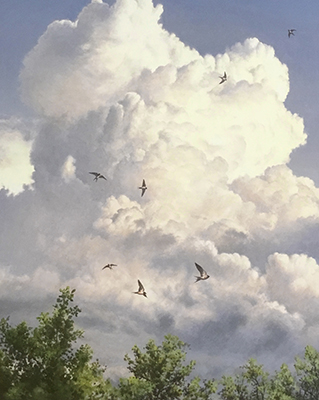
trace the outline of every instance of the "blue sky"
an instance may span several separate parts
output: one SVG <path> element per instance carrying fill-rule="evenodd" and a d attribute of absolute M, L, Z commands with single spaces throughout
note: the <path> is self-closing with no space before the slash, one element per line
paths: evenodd
<path fill-rule="evenodd" d="M 35 313 L 52 304 L 59 288 L 68 285 L 76 288 L 78 301 L 83 311 L 80 321 L 97 356 L 108 365 L 109 377 L 116 378 L 124 373 L 123 356 L 136 343 L 142 347 L 151 336 L 159 342 L 166 333 L 175 333 L 190 344 L 200 372 L 204 375 L 226 372 L 255 356 L 269 367 L 278 369 L 281 362 L 292 362 L 295 354 L 301 354 L 306 344 L 319 345 L 316 309 L 319 302 L 319 253 L 317 241 L 319 230 L 319 174 L 317 169 L 318 135 L 317 94 L 319 90 L 317 28 L 318 4 L 314 2 L 285 1 L 183 0 L 155 2 L 148 0 L 119 0 L 109 8 L 100 1 L 6 1 L 1 1 L 0 32 L 0 205 L 0 271 L 1 313 L 16 322 L 24 318 L 34 322 Z M 203 266 L 211 276 L 208 280 L 194 285 L 195 261 Z M 137 278 L 143 281 L 149 299 L 131 294 L 137 290 Z M 108 180 L 95 182 L 89 171 L 102 172 Z M 227 69 L 229 80 L 220 86 L 219 77 Z M 142 199 L 138 188 L 146 180 L 148 188 Z M 113 270 L 101 270 L 106 263 L 118 264 Z M 287 30 L 296 28 L 296 35 L 288 39 Z M 156 4 L 163 4 L 164 11 L 158 24 L 161 9 Z"/>

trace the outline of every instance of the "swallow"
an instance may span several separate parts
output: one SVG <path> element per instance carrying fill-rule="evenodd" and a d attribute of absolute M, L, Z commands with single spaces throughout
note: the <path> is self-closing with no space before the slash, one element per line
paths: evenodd
<path fill-rule="evenodd" d="M 141 295 L 142 295 L 146 297 L 147 297 L 143 284 L 139 281 L 141 280 L 138 280 L 138 286 L 139 284 L 138 291 L 132 293 L 136 294 Z"/>
<path fill-rule="evenodd" d="M 102 173 L 93 172 L 89 172 L 90 174 L 95 175 L 94 181 L 98 182 L 96 181 L 100 178 L 107 180 L 104 175 L 100 174 Z"/>
<path fill-rule="evenodd" d="M 205 280 L 209 278 L 209 276 L 205 270 L 198 264 L 195 261 L 195 265 L 198 270 L 200 274 L 200 277 L 194 276 L 198 279 L 195 282 L 195 283 L 201 280 Z"/>
<path fill-rule="evenodd" d="M 106 265 L 101 269 L 104 270 L 105 268 L 114 269 L 111 267 L 116 266 L 118 265 L 114 264 L 111 263 Z"/>
<path fill-rule="evenodd" d="M 144 179 L 143 178 L 142 186 L 141 186 L 138 188 L 142 190 L 141 194 L 141 198 L 143 196 L 147 188 L 146 184 Z"/>
<path fill-rule="evenodd" d="M 288 36 L 290 39 L 291 35 L 294 35 L 294 31 L 296 31 L 296 29 L 288 29 Z"/>
<path fill-rule="evenodd" d="M 221 84 L 225 82 L 226 80 L 227 82 L 227 75 L 225 71 L 223 76 L 220 76 L 221 81 L 220 82 L 219 84 Z"/>

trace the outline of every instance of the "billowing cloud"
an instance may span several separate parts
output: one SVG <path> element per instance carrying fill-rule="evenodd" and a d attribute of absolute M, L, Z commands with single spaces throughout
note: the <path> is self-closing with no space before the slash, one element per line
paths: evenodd
<path fill-rule="evenodd" d="M 32 146 L 32 140 L 26 140 L 23 134 L 20 132 L 19 128 L 20 122 L 13 119 L 11 120 L 0 120 L 0 188 L 6 188 L 10 194 L 16 195 L 24 191 L 24 185 L 29 186 L 33 183 L 32 174 L 34 170 L 30 160 L 30 154 Z"/>
<path fill-rule="evenodd" d="M 70 180 L 75 179 L 75 173 L 76 169 L 75 164 L 76 161 L 70 154 L 65 161 L 62 167 L 61 172 L 62 176 L 65 181 L 65 182 L 69 182 Z"/>
<path fill-rule="evenodd" d="M 294 176 L 292 171 L 286 165 L 281 165 L 267 169 L 263 175 L 250 179 L 246 177 L 234 181 L 231 188 L 238 194 L 245 203 L 254 204 L 255 214 L 263 217 L 255 221 L 256 225 L 251 226 L 252 230 L 256 230 L 267 227 L 270 229 L 291 225 L 298 220 L 312 220 L 315 224 L 318 220 L 319 214 L 319 189 L 315 187 L 314 182 L 308 178 Z M 264 223 L 260 224 L 262 218 Z"/>
<path fill-rule="evenodd" d="M 7 211 L 1 218 L 6 234 L 0 247 L 3 269 L 3 282 L 9 282 L 14 291 L 5 293 L 8 303 L 18 293 L 31 303 L 36 295 L 45 298 L 43 283 L 50 293 L 59 285 L 69 285 L 76 288 L 83 314 L 82 320 L 91 343 L 102 352 L 100 359 L 112 358 L 115 370 L 121 370 L 121 356 L 135 343 L 143 345 L 150 336 L 160 339 L 169 331 L 190 342 L 194 352 L 200 355 L 207 373 L 215 368 L 210 365 L 218 358 L 222 369 L 244 362 L 249 357 L 259 354 L 270 364 L 287 361 L 287 354 L 305 344 L 305 336 L 315 345 L 318 326 L 302 296 L 316 304 L 317 292 L 314 284 L 318 267 L 316 261 L 305 255 L 288 256 L 264 243 L 280 246 L 284 237 L 317 230 L 319 191 L 309 178 L 295 176 L 287 166 L 292 150 L 305 143 L 303 120 L 286 109 L 284 102 L 289 90 L 288 68 L 276 56 L 273 48 L 253 37 L 235 45 L 222 54 L 202 56 L 165 30 L 159 21 L 163 10 L 161 6 L 154 7 L 151 0 L 119 0 L 112 6 L 96 0 L 84 8 L 75 22 L 65 20 L 52 23 L 25 59 L 21 77 L 23 100 L 37 111 L 42 121 L 34 137 L 31 159 L 35 169 L 33 191 L 28 190 L 12 199 L 4 195 L 0 198 Z M 211 277 L 204 282 L 194 283 L 197 272 L 194 262 L 201 264 Z M 135 295 L 138 279 L 142 280 L 149 298 Z M 102 172 L 108 180 L 93 181 L 90 171 Z M 11 312 L 23 314 L 23 304 L 15 304 Z M 148 188 L 143 198 L 139 188 L 144 178 Z M 226 70 L 229 79 L 221 85 L 219 77 Z M 113 270 L 101 270 L 109 262 L 117 264 Z"/>
<path fill-rule="evenodd" d="M 276 253 L 269 257 L 266 272 L 266 278 L 271 296 L 282 303 L 286 305 L 291 312 L 297 312 L 303 314 L 311 326 L 316 323 L 317 317 L 316 311 L 318 306 L 319 298 L 318 282 L 319 280 L 319 267 L 316 260 L 303 254 L 299 255 L 295 254 L 291 256 Z"/>
<path fill-rule="evenodd" d="M 277 224 L 279 215 L 266 213 L 256 204 L 243 198 L 240 191 L 229 190 L 231 181 L 261 176 L 267 168 L 288 163 L 291 151 L 305 142 L 302 119 L 288 111 L 283 104 L 289 89 L 288 69 L 276 57 L 273 49 L 254 38 L 235 45 L 223 55 L 203 57 L 183 44 L 179 39 L 165 31 L 158 21 L 162 11 L 161 6 L 153 7 L 150 1 L 137 1 L 129 2 L 122 0 L 110 7 L 102 3 L 92 3 L 83 10 L 75 23 L 68 21 L 56 22 L 50 25 L 38 44 L 27 56 L 21 76 L 24 95 L 40 113 L 63 118 L 78 119 L 93 111 L 105 118 L 100 120 L 90 133 L 82 130 L 83 120 L 76 122 L 69 150 L 75 155 L 80 170 L 81 159 L 97 162 L 118 184 L 118 194 L 131 196 L 142 177 L 151 182 L 148 194 L 151 204 L 146 201 L 139 212 L 146 215 L 144 219 L 133 215 L 138 210 L 133 207 L 118 212 L 117 217 L 136 221 L 151 229 L 161 229 L 182 235 L 205 230 L 216 231 L 215 226 L 223 226 L 226 231 L 233 230 L 248 236 L 257 225 L 271 231 Z M 219 76 L 223 70 L 227 70 L 229 77 L 227 83 L 219 86 Z M 74 139 L 82 143 L 73 149 Z M 43 79 L 43 74 L 50 75 L 52 79 Z M 107 215 L 109 201 L 103 209 Z M 63 43 L 73 47 L 67 51 Z M 40 107 L 36 102 L 44 97 Z M 55 55 L 60 62 L 52 62 Z M 36 75 L 35 68 L 41 70 Z"/>
<path fill-rule="evenodd" d="M 196 56 L 197 52 L 186 47 L 173 35 L 169 35 L 158 22 L 162 12 L 162 6 L 154 7 L 149 0 L 130 1 L 122 0 L 111 7 L 101 2 L 93 2 L 82 10 L 76 22 L 66 20 L 53 22 L 39 41 L 37 45 L 24 60 L 25 67 L 21 73 L 23 98 L 39 112 L 51 116 L 81 117 L 91 110 L 96 110 L 107 103 L 119 100 L 144 69 L 154 70 L 159 65 L 165 65 L 173 59 L 179 66 L 187 63 Z"/>

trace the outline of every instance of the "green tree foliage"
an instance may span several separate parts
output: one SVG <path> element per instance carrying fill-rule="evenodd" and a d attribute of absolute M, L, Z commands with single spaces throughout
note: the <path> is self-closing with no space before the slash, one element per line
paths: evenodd
<path fill-rule="evenodd" d="M 279 372 L 276 372 L 275 376 L 270 380 L 269 400 L 291 400 L 296 398 L 296 383 L 295 379 L 286 364 L 282 364 Z"/>
<path fill-rule="evenodd" d="M 303 359 L 296 357 L 295 372 L 294 376 L 286 364 L 283 364 L 280 369 L 271 377 L 268 373 L 263 370 L 263 366 L 258 364 L 253 359 L 249 360 L 247 364 L 242 367 L 242 373 L 235 377 L 223 376 L 220 382 L 222 388 L 219 394 L 223 400 L 319 400 L 319 353 L 312 346 L 306 346 L 305 355 Z"/>
<path fill-rule="evenodd" d="M 262 365 L 257 364 L 257 363 L 254 359 L 250 359 L 247 364 L 242 367 L 243 372 L 235 377 L 235 378 L 223 376 L 221 382 L 223 387 L 220 393 L 222 399 L 229 400 L 264 400 L 268 389 L 269 384 L 268 379 L 268 374 L 263 369 Z"/>
<path fill-rule="evenodd" d="M 220 391 L 221 399 L 226 400 L 291 400 L 296 399 L 296 385 L 295 380 L 286 364 L 282 364 L 280 371 L 275 373 L 274 377 L 270 377 L 268 373 L 263 370 L 263 366 L 257 363 L 254 359 L 250 359 L 247 364 L 242 367 L 243 372 L 235 377 L 236 378 L 223 376 L 221 380 L 222 390 Z"/>
<path fill-rule="evenodd" d="M 297 398 L 305 400 L 319 400 L 319 352 L 312 347 L 307 345 L 305 352 L 304 360 L 297 357 L 296 360 L 295 367 L 299 380 L 299 390 Z"/>
<path fill-rule="evenodd" d="M 186 351 L 187 345 L 176 336 L 166 335 L 161 345 L 156 345 L 154 340 L 149 340 L 142 352 L 136 345 L 132 348 L 133 356 L 125 355 L 131 377 L 121 379 L 116 387 L 103 377 L 104 368 L 97 361 L 92 362 L 92 349 L 86 344 L 76 345 L 77 341 L 83 337 L 83 331 L 75 327 L 75 319 L 80 313 L 79 307 L 73 304 L 75 290 L 68 287 L 61 290 L 51 313 L 40 313 L 37 328 L 32 328 L 23 322 L 14 327 L 9 324 L 8 318 L 0 320 L 0 400 L 208 400 L 213 398 L 223 400 L 319 400 L 319 352 L 310 346 L 306 346 L 304 358 L 295 358 L 295 372 L 291 372 L 285 363 L 273 376 L 265 371 L 262 365 L 251 359 L 240 369 L 240 373 L 235 376 L 223 376 L 218 384 L 212 380 L 201 381 L 199 377 L 192 377 L 196 361 L 186 362 Z M 220 391 L 216 393 L 219 384 Z"/>
<path fill-rule="evenodd" d="M 195 366 L 195 361 L 192 361 L 188 364 L 185 363 L 186 355 L 185 349 L 187 345 L 176 336 L 166 335 L 162 345 L 157 346 L 153 340 L 149 340 L 143 353 L 136 345 L 132 349 L 134 357 L 132 360 L 127 354 L 124 359 L 128 362 L 128 369 L 134 375 L 126 379 L 121 379 L 119 385 L 119 393 L 122 400 L 172 400 L 176 399 L 181 400 L 208 400 L 212 393 L 216 392 L 216 386 L 214 382 L 210 380 L 206 381 L 201 385 L 198 377 L 191 379 L 189 377 Z"/>
<path fill-rule="evenodd" d="M 75 291 L 68 288 L 61 289 L 52 313 L 43 313 L 37 318 L 39 322 L 38 327 L 34 328 L 28 327 L 25 321 L 14 327 L 9 324 L 8 319 L 2 319 L 0 323 L 0 392 L 0 400 L 25 400 L 29 399 L 36 400 L 64 400 L 99 399 L 107 390 L 110 384 L 103 379 L 103 369 L 98 362 L 91 363 L 92 351 L 88 345 L 82 345 L 77 348 L 74 347 L 74 343 L 83 336 L 83 331 L 75 328 L 74 318 L 78 316 L 80 310 L 78 306 L 72 306 Z"/>

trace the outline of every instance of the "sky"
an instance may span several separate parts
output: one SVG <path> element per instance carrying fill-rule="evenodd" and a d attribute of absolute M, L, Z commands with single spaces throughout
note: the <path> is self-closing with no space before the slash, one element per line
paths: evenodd
<path fill-rule="evenodd" d="M 108 366 L 106 376 L 115 379 L 127 373 L 123 356 L 136 344 L 143 347 L 150 337 L 161 343 L 165 334 L 175 334 L 190 345 L 189 356 L 197 361 L 196 372 L 207 379 L 231 372 L 252 357 L 274 371 L 284 362 L 291 364 L 295 355 L 302 354 L 307 343 L 318 348 L 319 256 L 317 241 L 319 216 L 319 179 L 316 156 L 319 145 L 317 132 L 318 48 L 316 41 L 319 5 L 309 2 L 301 7 L 298 1 L 241 2 L 209 0 L 184 1 L 118 0 L 113 2 L 68 0 L 61 2 L 32 0 L 27 3 L 2 1 L 0 48 L 0 216 L 1 231 L 0 252 L 0 315 L 16 323 L 24 319 L 34 325 L 39 312 L 49 310 L 61 287 L 69 286 L 76 289 L 76 301 L 82 310 L 78 323 L 85 331 L 85 341 L 93 347 L 95 356 Z M 201 265 L 211 277 L 195 284 L 195 262 Z M 144 284 L 148 298 L 135 295 L 138 278 Z M 91 171 L 101 172 L 108 179 L 95 181 Z M 144 178 L 148 188 L 142 198 L 139 188 Z M 220 77 L 225 70 L 229 79 L 220 85 Z M 101 268 L 108 263 L 118 264 L 111 270 Z M 287 31 L 296 28 L 295 36 L 288 38 Z"/>

